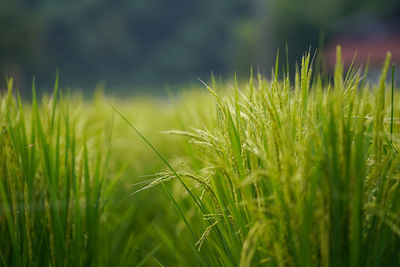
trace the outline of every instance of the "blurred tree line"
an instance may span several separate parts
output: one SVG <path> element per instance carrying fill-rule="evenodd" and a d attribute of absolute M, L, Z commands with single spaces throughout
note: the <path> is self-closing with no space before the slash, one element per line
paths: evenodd
<path fill-rule="evenodd" d="M 60 70 L 61 82 L 64 86 L 92 88 L 100 81 L 105 81 L 109 88 L 161 87 L 165 84 L 180 84 L 186 81 L 196 81 L 196 77 L 208 77 L 211 71 L 223 75 L 230 75 L 235 71 L 247 75 L 251 65 L 267 71 L 275 55 L 276 49 L 288 43 L 290 59 L 296 59 L 311 46 L 316 49 L 321 29 L 329 29 L 333 23 L 357 12 L 363 12 L 375 17 L 383 17 L 389 14 L 398 1 L 387 0 L 383 1 L 307 0 L 300 1 L 296 0 L 192 0 L 188 1 L 168 0 L 138 0 L 134 1 L 110 0 L 58 0 L 1 0 L 0 5 L 0 79 L 4 82 L 5 77 L 13 76 L 21 88 L 29 88 L 34 75 L 39 86 L 50 88 L 55 76 L 56 70 Z"/>

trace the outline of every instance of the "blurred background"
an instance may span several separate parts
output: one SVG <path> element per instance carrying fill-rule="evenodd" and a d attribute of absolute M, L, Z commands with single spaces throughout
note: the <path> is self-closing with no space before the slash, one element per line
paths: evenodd
<path fill-rule="evenodd" d="M 51 90 L 57 70 L 59 70 L 61 86 L 92 92 L 98 83 L 105 84 L 108 92 L 118 94 L 143 93 L 156 93 L 168 87 L 174 89 L 198 83 L 197 77 L 207 80 L 213 71 L 218 78 L 229 79 L 235 71 L 242 77 L 248 77 L 251 65 L 257 70 L 269 75 L 279 47 L 283 58 L 288 43 L 290 65 L 294 68 L 295 63 L 305 51 L 317 49 L 324 54 L 323 67 L 328 71 L 332 68 L 336 44 L 342 44 L 345 64 L 349 64 L 353 58 L 354 52 L 358 49 L 357 63 L 364 64 L 369 60 L 373 69 L 379 67 L 387 50 L 391 50 L 395 62 L 400 62 L 400 1 L 396 0 L 250 0 L 189 0 L 185 1 L 169 0 L 137 0 L 133 1 L 107 0 L 58 0 L 1 0 L 0 5 L 0 83 L 4 84 L 7 77 L 14 77 L 21 92 L 30 92 L 33 76 L 39 90 Z"/>

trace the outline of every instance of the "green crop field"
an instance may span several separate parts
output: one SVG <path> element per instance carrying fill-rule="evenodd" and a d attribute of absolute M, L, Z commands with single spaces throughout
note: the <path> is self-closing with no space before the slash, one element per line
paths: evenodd
<path fill-rule="evenodd" d="M 313 71 L 312 59 L 308 53 L 303 59 L 295 77 L 289 77 L 289 71 L 274 72 L 270 81 L 259 75 L 252 75 L 247 82 L 221 83 L 214 79 L 195 90 L 182 92 L 167 99 L 143 98 L 121 99 L 104 96 L 100 91 L 88 101 L 78 94 L 58 89 L 57 81 L 52 95 L 36 97 L 34 86 L 32 101 L 20 99 L 11 79 L 0 97 L 0 266 L 400 266 L 400 93 L 394 89 L 389 53 L 383 65 L 381 79 L 376 85 L 365 79 L 366 70 L 352 69 L 344 71 L 338 47 L 337 65 L 333 75 L 328 78 Z M 278 59 L 275 70 L 282 69 Z"/>

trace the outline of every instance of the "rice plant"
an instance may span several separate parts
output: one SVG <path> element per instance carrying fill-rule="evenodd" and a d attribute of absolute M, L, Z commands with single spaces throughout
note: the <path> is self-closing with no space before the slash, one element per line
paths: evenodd
<path fill-rule="evenodd" d="M 219 94 L 214 81 L 207 87 L 215 101 L 217 115 L 202 128 L 189 131 L 172 131 L 168 133 L 182 135 L 201 151 L 201 169 L 182 172 L 174 169 L 167 173 L 161 173 L 158 179 L 148 185 L 145 189 L 174 180 L 181 184 L 180 195 L 175 192 L 171 206 L 177 206 L 178 214 L 185 226 L 192 235 L 193 265 L 232 266 L 398 266 L 400 262 L 400 250 L 399 123 L 393 112 L 399 114 L 398 108 L 394 108 L 390 98 L 386 96 L 390 54 L 386 58 L 379 84 L 362 86 L 364 73 L 350 69 L 345 76 L 338 47 L 337 63 L 333 78 L 334 83 L 324 84 L 318 75 L 313 76 L 310 53 L 303 57 L 300 70 L 295 77 L 294 88 L 290 83 L 288 75 L 279 81 L 276 74 L 272 81 L 267 81 L 259 74 L 255 80 L 252 75 L 246 87 L 240 90 L 235 83 L 231 92 Z"/>
<path fill-rule="evenodd" d="M 70 111 L 78 107 L 72 106 L 69 97 L 59 94 L 57 82 L 52 97 L 45 97 L 39 103 L 33 87 L 33 98 L 31 106 L 22 102 L 19 96 L 13 97 L 12 79 L 8 84 L 8 92 L 0 97 L 1 128 L 0 149 L 1 156 L 0 171 L 0 195 L 1 199 L 0 214 L 0 263 L 5 266 L 98 266 L 99 248 L 100 217 L 104 208 L 102 194 L 104 181 L 107 175 L 108 155 L 108 145 L 111 132 L 100 135 L 92 132 L 89 137 L 85 132 L 86 128 L 78 124 L 84 120 Z"/>
<path fill-rule="evenodd" d="M 61 92 L 56 82 L 52 96 L 37 97 L 33 86 L 32 103 L 20 99 L 10 80 L 6 92 L 0 96 L 0 266 L 400 266 L 400 105 L 396 105 L 400 95 L 395 89 L 393 66 L 391 83 L 387 80 L 390 64 L 390 53 L 383 65 L 381 78 L 378 84 L 369 83 L 363 70 L 352 67 L 345 73 L 338 47 L 336 68 L 331 79 L 313 71 L 313 58 L 307 53 L 302 59 L 300 68 L 293 77 L 289 77 L 288 65 L 284 74 L 279 73 L 279 57 L 270 79 L 252 73 L 248 82 L 221 83 L 212 77 L 210 82 L 202 82 L 202 88 L 193 92 L 184 92 L 165 100 L 143 98 L 120 100 L 98 93 L 90 102 L 74 94 Z"/>

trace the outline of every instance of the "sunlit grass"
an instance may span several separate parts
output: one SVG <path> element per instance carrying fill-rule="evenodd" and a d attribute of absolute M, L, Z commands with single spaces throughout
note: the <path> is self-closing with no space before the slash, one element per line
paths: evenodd
<path fill-rule="evenodd" d="M 99 254 L 99 226 L 103 205 L 102 197 L 103 183 L 107 176 L 108 150 L 106 143 L 110 141 L 111 131 L 105 131 L 103 135 L 97 134 L 87 136 L 77 123 L 78 117 L 72 116 L 70 110 L 77 108 L 67 96 L 58 95 L 57 82 L 53 96 L 38 103 L 34 89 L 32 105 L 25 104 L 12 96 L 12 80 L 9 80 L 8 93 L 1 96 L 1 126 L 5 128 L 0 138 L 1 167 L 0 194 L 2 203 L 0 212 L 1 232 L 1 261 L 6 266 L 30 266 L 97 265 Z"/>
<path fill-rule="evenodd" d="M 313 72 L 312 59 L 309 54 L 303 58 L 300 69 L 291 82 L 287 73 L 280 78 L 276 71 L 271 80 L 252 75 L 247 83 L 221 84 L 212 79 L 202 92 L 185 93 L 167 100 L 141 100 L 125 101 L 105 98 L 100 92 L 91 102 L 83 101 L 75 96 L 63 95 L 56 88 L 52 96 L 26 103 L 14 96 L 10 80 L 8 91 L 0 97 L 0 202 L 0 262 L 6 266 L 317 266 L 396 266 L 400 264 L 400 149 L 399 106 L 395 103 L 400 96 L 386 79 L 389 72 L 390 54 L 383 66 L 381 80 L 374 86 L 365 81 L 363 72 L 353 69 L 344 74 L 339 48 L 337 65 L 330 84 Z"/>

